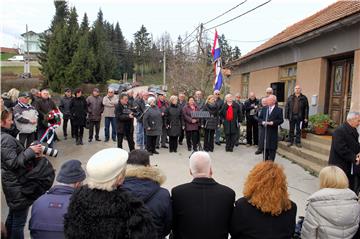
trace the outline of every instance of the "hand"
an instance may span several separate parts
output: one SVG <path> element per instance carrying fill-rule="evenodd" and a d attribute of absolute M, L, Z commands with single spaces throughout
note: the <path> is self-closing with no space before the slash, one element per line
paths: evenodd
<path fill-rule="evenodd" d="M 196 119 L 192 119 L 191 121 L 192 123 L 196 123 L 198 121 Z"/>
<path fill-rule="evenodd" d="M 148 126 L 147 130 L 151 130 L 150 126 L 149 128 Z"/>
<path fill-rule="evenodd" d="M 204 125 L 201 125 L 201 128 L 204 128 Z"/>
<path fill-rule="evenodd" d="M 40 144 L 38 144 L 36 145 L 31 146 L 29 147 L 32 151 L 33 149 L 33 152 L 37 155 L 41 154 L 42 150 L 42 145 Z"/>
<path fill-rule="evenodd" d="M 304 119 L 304 122 L 307 123 L 308 121 L 308 119 Z"/>
<path fill-rule="evenodd" d="M 37 120 L 33 120 L 35 119 L 31 120 L 30 121 L 31 124 L 36 124 L 37 122 Z"/>
<path fill-rule="evenodd" d="M 133 114 L 131 114 L 133 113 L 129 114 L 129 118 L 132 119 L 134 118 Z"/>
<path fill-rule="evenodd" d="M 274 124 L 273 121 L 271 121 L 267 123 L 269 124 L 267 125 L 273 125 Z"/>
<path fill-rule="evenodd" d="M 359 165 L 360 163 L 360 152 L 358 155 L 357 153 L 356 160 L 356 165 Z"/>
<path fill-rule="evenodd" d="M 164 116 L 164 113 L 162 111 L 161 115 Z"/>

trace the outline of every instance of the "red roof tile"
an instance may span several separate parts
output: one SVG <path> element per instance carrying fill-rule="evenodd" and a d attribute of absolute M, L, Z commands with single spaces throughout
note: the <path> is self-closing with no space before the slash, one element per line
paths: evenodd
<path fill-rule="evenodd" d="M 234 60 L 233 64 L 242 59 L 247 58 L 255 54 L 272 47 L 286 42 L 302 35 L 306 33 L 310 32 L 334 22 L 354 14 L 356 13 L 360 13 L 360 0 L 340 0 L 325 8 L 311 16 L 304 19 L 288 27 L 284 30 L 253 50 L 242 57 L 238 60 Z"/>

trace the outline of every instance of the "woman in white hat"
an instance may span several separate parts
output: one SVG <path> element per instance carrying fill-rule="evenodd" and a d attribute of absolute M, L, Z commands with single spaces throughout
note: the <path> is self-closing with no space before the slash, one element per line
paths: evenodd
<path fill-rule="evenodd" d="M 73 194 L 65 219 L 64 228 L 66 238 L 87 239 L 130 238 L 128 239 L 156 238 L 152 217 L 149 211 L 144 207 L 143 202 L 139 201 L 131 196 L 120 187 L 124 180 L 126 168 L 126 163 L 128 158 L 128 154 L 125 150 L 117 148 L 109 148 L 100 151 L 93 155 L 89 160 L 86 166 L 87 176 L 87 185 L 83 186 Z"/>

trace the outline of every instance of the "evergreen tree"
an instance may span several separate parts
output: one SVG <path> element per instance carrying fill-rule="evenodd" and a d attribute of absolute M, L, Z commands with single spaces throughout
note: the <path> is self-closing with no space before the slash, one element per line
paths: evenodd
<path fill-rule="evenodd" d="M 129 45 L 129 47 L 127 48 L 124 65 L 124 72 L 128 73 L 129 76 L 132 76 L 134 72 L 134 50 L 133 43 L 132 41 Z"/>
<path fill-rule="evenodd" d="M 144 68 L 145 64 L 148 62 L 148 57 L 150 52 L 151 46 L 151 40 L 147 31 L 146 26 L 142 25 L 139 31 L 137 31 L 134 35 L 135 47 L 134 45 L 135 51 L 135 61 L 138 66 L 141 66 L 141 75 L 143 78 L 144 74 Z"/>
<path fill-rule="evenodd" d="M 114 72 L 113 78 L 118 79 L 122 78 L 122 74 L 126 72 L 125 69 L 126 53 L 127 55 L 126 43 L 121 30 L 118 22 L 117 22 L 114 29 L 112 42 L 113 44 L 113 52 L 115 59 L 115 64 L 116 66 Z"/>
<path fill-rule="evenodd" d="M 75 52 L 77 49 L 79 41 L 79 33 L 78 35 L 79 28 L 78 21 L 77 17 L 78 17 L 75 6 L 72 9 L 71 7 L 68 23 L 68 36 L 67 34 L 68 39 L 68 43 L 67 54 L 68 54 L 70 59 L 74 56 Z"/>
<path fill-rule="evenodd" d="M 235 60 L 241 57 L 241 52 L 238 46 L 235 46 L 233 50 L 232 59 L 233 60 Z"/>
<path fill-rule="evenodd" d="M 85 12 L 80 26 L 80 35 L 84 34 L 89 32 L 90 28 L 89 27 L 89 21 L 86 13 Z"/>
<path fill-rule="evenodd" d="M 224 34 L 222 34 L 219 38 L 219 42 L 221 50 L 221 57 L 223 64 L 226 64 L 231 58 L 232 60 L 232 48 L 228 43 L 226 39 Z"/>

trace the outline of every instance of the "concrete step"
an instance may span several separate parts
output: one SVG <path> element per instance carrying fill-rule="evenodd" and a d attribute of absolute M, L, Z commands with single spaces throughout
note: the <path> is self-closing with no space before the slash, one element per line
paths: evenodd
<path fill-rule="evenodd" d="M 303 147 L 303 148 L 308 149 L 315 152 L 322 154 L 326 156 L 329 156 L 330 152 L 331 145 L 331 141 L 327 144 L 319 143 L 319 142 L 308 139 L 301 139 L 301 143 Z"/>
<path fill-rule="evenodd" d="M 279 145 L 279 148 L 281 148 L 293 154 L 312 162 L 321 166 L 326 166 L 328 163 L 328 157 L 330 156 L 322 154 L 315 151 L 310 150 L 306 148 L 299 148 L 295 146 L 289 147 L 287 147 L 287 142 L 280 141 L 278 145 Z"/>
<path fill-rule="evenodd" d="M 315 142 L 326 145 L 331 145 L 332 137 L 333 136 L 326 136 L 318 135 L 310 133 L 308 133 L 306 137 L 306 140 L 314 141 Z"/>
<path fill-rule="evenodd" d="M 277 151 L 278 154 L 299 165 L 312 174 L 318 176 L 320 171 L 324 166 L 320 165 L 317 163 L 315 163 L 311 160 L 306 159 L 290 152 L 284 149 L 279 147 Z"/>

